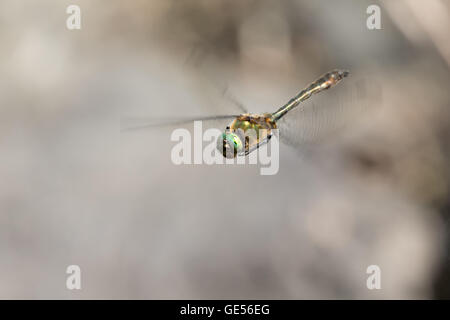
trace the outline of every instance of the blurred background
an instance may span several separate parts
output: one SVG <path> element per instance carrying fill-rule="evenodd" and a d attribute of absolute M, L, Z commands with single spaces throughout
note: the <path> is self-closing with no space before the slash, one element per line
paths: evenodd
<path fill-rule="evenodd" d="M 383 299 L 450 298 L 449 227 L 450 83 L 450 1 L 349 1 L 163 0 L 31 1 L 3 0 L 0 4 L 0 298 L 25 299 L 311 299 Z M 324 115 L 305 116 L 301 109 L 285 117 L 293 142 L 280 147 L 280 171 L 274 176 L 260 176 L 258 166 L 173 165 L 169 127 L 125 133 L 120 131 L 121 119 L 128 116 L 156 119 L 238 113 L 237 109 L 212 83 L 225 86 L 252 112 L 274 111 L 321 74 L 335 68 L 350 69 L 348 81 L 310 100 Z M 66 290 L 67 265 L 80 265 L 82 273 L 82 291 Z M 66 29 L 66 8 L 73 3 L 81 7 L 81 30 Z M 381 267 L 381 290 L 366 289 L 366 268 L 373 264 Z M 368 30 L 366 8 L 373 3 L 381 7 L 381 30 Z M 322 135 L 316 144 L 301 146 L 303 128 L 313 135 Z M 345 126 L 329 131 L 342 108 L 347 109 Z M 363 82 L 363 92 L 346 95 Z"/>

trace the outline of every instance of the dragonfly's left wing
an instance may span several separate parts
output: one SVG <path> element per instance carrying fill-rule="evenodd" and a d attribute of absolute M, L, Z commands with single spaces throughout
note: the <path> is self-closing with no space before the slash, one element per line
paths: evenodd
<path fill-rule="evenodd" d="M 210 94 L 218 93 L 221 97 L 216 97 L 228 102 L 231 106 L 226 107 L 242 113 L 249 113 L 248 109 L 232 92 L 229 85 L 222 79 L 228 78 L 222 74 L 226 71 L 219 68 L 220 60 L 216 57 L 215 52 L 224 50 L 220 50 L 213 45 L 207 42 L 198 42 L 193 43 L 184 65 L 192 74 L 197 74 L 198 76 L 197 80 L 203 94 L 212 93 Z M 208 92 L 211 88 L 213 92 Z"/>
<path fill-rule="evenodd" d="M 216 115 L 214 116 L 197 117 L 185 118 L 179 118 L 161 119 L 138 117 L 121 117 L 121 131 L 132 131 L 162 127 L 173 127 L 187 125 L 195 121 L 199 121 L 206 122 L 211 125 L 215 123 L 223 123 L 223 121 L 230 121 L 239 115 Z M 219 129 L 226 129 L 220 124 L 218 130 Z"/>
<path fill-rule="evenodd" d="M 227 100 L 233 104 L 243 113 L 247 113 L 249 112 L 247 108 L 245 107 L 243 103 L 242 103 L 233 95 L 228 86 L 223 86 L 223 89 L 221 90 L 222 94 L 222 97 Z M 217 86 L 219 88 L 220 88 L 218 84 Z"/>

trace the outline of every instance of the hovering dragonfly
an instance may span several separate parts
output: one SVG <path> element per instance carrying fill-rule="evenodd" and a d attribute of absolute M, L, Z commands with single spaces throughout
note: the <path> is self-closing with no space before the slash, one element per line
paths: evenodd
<path fill-rule="evenodd" d="M 229 158 L 246 155 L 265 144 L 272 138 L 275 129 L 278 129 L 278 121 L 286 115 L 290 111 L 297 107 L 300 103 L 308 99 L 314 94 L 321 92 L 334 86 L 339 83 L 342 79 L 348 76 L 349 72 L 345 70 L 334 70 L 324 74 L 301 91 L 284 105 L 273 113 L 267 113 L 257 114 L 245 112 L 240 115 L 223 115 L 204 117 L 186 120 L 155 124 L 145 125 L 128 128 L 125 130 L 131 130 L 164 125 L 180 125 L 195 121 L 204 121 L 224 119 L 234 119 L 226 128 L 224 132 L 217 138 L 217 147 L 224 157 Z M 246 111 L 242 105 L 231 96 L 228 97 L 244 111 Z M 257 135 L 247 135 L 246 133 L 252 130 Z"/>

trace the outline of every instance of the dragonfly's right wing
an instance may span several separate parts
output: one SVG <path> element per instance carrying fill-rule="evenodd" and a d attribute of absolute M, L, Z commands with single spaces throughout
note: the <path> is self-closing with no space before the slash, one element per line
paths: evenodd
<path fill-rule="evenodd" d="M 278 122 L 280 130 L 280 141 L 300 151 L 307 149 L 313 148 L 324 142 L 329 141 L 340 133 L 349 129 L 363 116 L 369 112 L 374 110 L 381 102 L 381 85 L 374 80 L 362 77 L 355 77 L 348 79 L 334 89 L 312 97 L 290 112 Z"/>
<path fill-rule="evenodd" d="M 226 121 L 230 122 L 239 115 L 217 115 L 213 116 L 199 117 L 186 118 L 182 118 L 160 119 L 140 117 L 121 117 L 121 132 L 132 131 L 162 127 L 173 127 L 187 125 L 196 121 L 207 122 L 209 126 L 213 126 L 216 124 L 218 129 L 225 129 L 224 124 L 222 124 Z"/>

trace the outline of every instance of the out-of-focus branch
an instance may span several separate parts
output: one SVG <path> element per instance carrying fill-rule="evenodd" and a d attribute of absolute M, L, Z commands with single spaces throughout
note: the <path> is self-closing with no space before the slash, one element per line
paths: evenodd
<path fill-rule="evenodd" d="M 409 40 L 416 43 L 425 35 L 428 35 L 440 54 L 450 68 L 450 43 L 448 40 L 448 33 L 450 29 L 450 16 L 448 6 L 441 0 L 419 1 L 409 0 L 405 0 L 400 3 L 396 1 L 384 1 L 383 3 L 393 21 Z"/>

